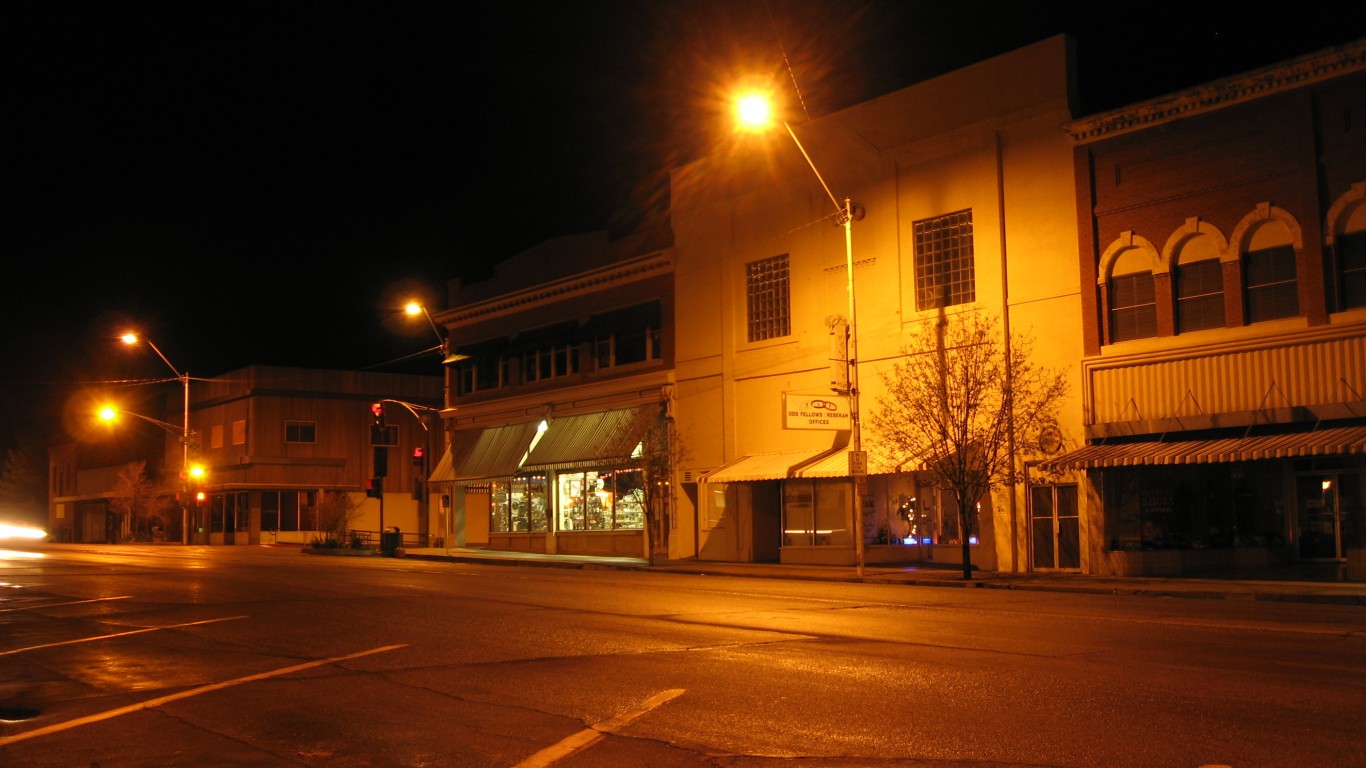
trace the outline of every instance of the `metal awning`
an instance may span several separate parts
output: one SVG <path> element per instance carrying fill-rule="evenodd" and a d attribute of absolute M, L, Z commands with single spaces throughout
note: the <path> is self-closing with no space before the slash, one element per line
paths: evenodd
<path fill-rule="evenodd" d="M 1366 427 L 1339 427 L 1305 432 L 1205 440 L 1157 441 L 1108 444 L 1087 446 L 1042 463 L 1041 467 L 1046 470 L 1060 470 L 1095 467 L 1144 466 L 1184 464 L 1198 464 L 1352 454 L 1366 454 Z"/>
<path fill-rule="evenodd" d="M 526 452 L 537 429 L 537 421 L 517 424 L 476 430 L 465 430 L 456 432 L 453 437 L 450 451 L 454 470 L 453 481 L 460 482 L 496 477 L 513 476 Z"/>
<path fill-rule="evenodd" d="M 556 418 L 548 424 L 547 430 L 533 446 L 523 465 L 527 469 L 568 469 L 629 460 L 638 445 L 642 442 L 659 411 L 659 406 L 652 405 Z"/>
<path fill-rule="evenodd" d="M 452 450 L 448 448 L 444 451 L 440 460 L 430 473 L 427 482 L 431 483 L 436 482 L 453 482 L 455 478 L 454 474 Z"/>
<path fill-rule="evenodd" d="M 827 453 L 829 449 L 810 451 L 772 453 L 747 455 L 726 464 L 702 476 L 699 481 L 706 483 L 742 482 L 781 479 L 789 477 L 793 467 L 807 463 Z"/>
<path fill-rule="evenodd" d="M 802 478 L 830 478 L 850 476 L 848 450 L 841 449 L 797 467 L 791 476 Z M 877 450 L 867 450 L 867 474 L 873 475 L 893 474 L 911 469 L 897 464 Z"/>

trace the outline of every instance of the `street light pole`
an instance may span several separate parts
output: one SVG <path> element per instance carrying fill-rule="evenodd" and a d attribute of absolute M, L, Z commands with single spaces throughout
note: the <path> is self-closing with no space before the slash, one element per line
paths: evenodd
<path fill-rule="evenodd" d="M 853 490 L 856 568 L 858 577 L 864 576 L 865 559 L 864 521 L 861 485 L 866 482 L 866 458 L 862 449 L 859 397 L 856 307 L 852 238 L 852 222 L 863 215 L 863 209 L 846 196 L 842 202 L 833 193 L 789 122 L 783 120 L 782 124 L 837 211 L 837 221 L 843 226 L 845 238 L 846 286 L 848 306 L 847 347 L 848 382 L 851 414 L 849 461 Z M 756 94 L 746 94 L 736 103 L 741 122 L 752 126 L 765 124 L 771 121 L 767 98 Z"/>
<path fill-rule="evenodd" d="M 122 342 L 131 346 L 141 340 L 149 346 L 173 373 L 181 385 L 183 394 L 183 420 L 181 429 L 182 457 L 181 479 L 182 545 L 189 545 L 189 506 L 188 502 L 190 462 L 190 425 L 189 421 L 190 405 L 190 378 L 187 372 L 183 372 L 176 368 L 155 344 L 148 338 L 139 338 L 136 333 L 128 332 L 121 337 Z"/>

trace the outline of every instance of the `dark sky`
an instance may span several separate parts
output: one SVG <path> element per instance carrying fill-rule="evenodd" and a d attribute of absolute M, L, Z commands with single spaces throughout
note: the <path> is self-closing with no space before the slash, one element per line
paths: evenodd
<path fill-rule="evenodd" d="M 1084 112 L 1100 111 L 1352 39 L 1361 31 L 1325 21 L 1339 5 L 1301 3 L 1302 31 L 1278 15 L 1253 19 L 1223 3 L 1142 4 L 981 2 L 568 0 L 555 4 L 423 2 L 15 2 L 0 11 L 6 52 L 4 249 L 6 326 L 0 448 L 51 436 L 52 414 L 89 382 L 170 372 L 153 354 L 123 348 L 114 338 L 129 323 L 142 329 L 179 369 L 207 377 L 253 363 L 353 369 L 414 370 L 385 365 L 436 343 L 429 325 L 400 322 L 397 299 L 419 289 L 439 308 L 449 278 L 478 279 L 495 263 L 550 237 L 602 229 L 623 232 L 667 211 L 666 171 L 696 154 L 718 124 L 712 95 L 741 71 L 783 72 L 788 61 L 814 117 L 1064 31 L 1077 36 Z M 421 369 L 439 373 L 434 356 Z"/>

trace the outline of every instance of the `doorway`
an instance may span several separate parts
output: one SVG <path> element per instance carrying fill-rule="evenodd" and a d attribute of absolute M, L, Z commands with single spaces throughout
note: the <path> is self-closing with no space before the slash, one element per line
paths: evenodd
<path fill-rule="evenodd" d="M 1031 570 L 1080 570 L 1080 540 L 1078 498 L 1078 486 L 1074 484 L 1031 486 L 1030 492 Z"/>
<path fill-rule="evenodd" d="M 1362 501 L 1360 475 L 1343 473 L 1327 473 L 1312 475 L 1300 475 L 1296 479 L 1298 554 L 1301 560 L 1341 560 L 1344 556 L 1343 545 L 1345 530 L 1360 513 Z"/>

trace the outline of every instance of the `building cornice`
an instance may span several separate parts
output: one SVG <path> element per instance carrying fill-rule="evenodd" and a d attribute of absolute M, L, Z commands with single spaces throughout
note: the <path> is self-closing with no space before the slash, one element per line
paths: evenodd
<path fill-rule="evenodd" d="M 560 301 L 574 296 L 594 293 L 612 287 L 670 273 L 674 267 L 670 251 L 659 251 L 640 257 L 507 294 L 491 299 L 449 309 L 436 315 L 436 320 L 450 327 L 486 319 L 501 314 L 524 310 L 530 307 Z"/>
<path fill-rule="evenodd" d="M 1199 86 L 1138 104 L 1071 122 L 1065 127 L 1074 144 L 1083 145 L 1250 101 L 1366 69 L 1366 39 L 1358 41 Z"/>

